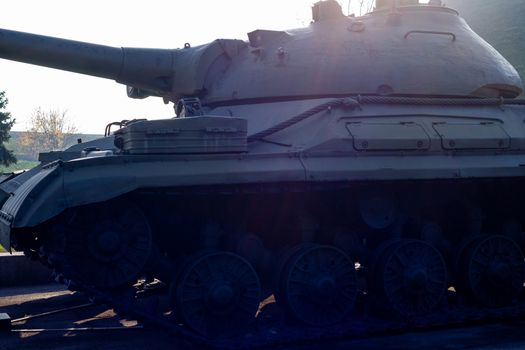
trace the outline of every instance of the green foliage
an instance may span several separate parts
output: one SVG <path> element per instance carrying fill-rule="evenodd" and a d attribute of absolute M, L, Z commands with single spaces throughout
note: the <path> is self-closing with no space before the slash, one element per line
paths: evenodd
<path fill-rule="evenodd" d="M 31 126 L 29 130 L 21 135 L 19 142 L 23 149 L 28 153 L 38 154 L 40 152 L 63 150 L 67 145 L 67 136 L 76 133 L 77 129 L 74 125 L 70 123 L 65 111 L 53 110 L 45 111 L 38 107 L 31 116 Z"/>
<path fill-rule="evenodd" d="M 30 149 L 22 143 L 28 132 L 26 131 L 11 131 L 11 136 L 10 140 L 6 144 L 6 148 L 13 150 L 14 153 L 19 162 L 26 160 L 27 161 L 31 161 L 36 163 L 38 159 L 40 150 L 34 150 Z M 83 142 L 86 142 L 101 138 L 104 135 L 96 134 L 89 134 L 76 133 L 72 134 L 67 134 L 64 141 L 64 148 L 67 148 L 77 143 L 77 139 L 82 139 Z M 50 151 L 49 149 L 47 150 L 42 150 L 43 152 Z"/>
<path fill-rule="evenodd" d="M 7 166 L 11 164 L 16 162 L 16 158 L 12 151 L 8 150 L 4 144 L 6 142 L 9 140 L 10 136 L 9 132 L 13 125 L 14 125 L 15 119 L 11 118 L 10 113 L 5 111 L 8 101 L 5 96 L 5 92 L 1 91 L 0 94 L 0 164 Z"/>
<path fill-rule="evenodd" d="M 30 169 L 38 165 L 39 163 L 38 161 L 20 160 L 16 161 L 18 162 L 12 164 L 8 166 L 0 166 L 0 174 L 3 173 L 8 173 L 15 172 L 17 171 Z"/>
<path fill-rule="evenodd" d="M 31 117 L 31 126 L 29 130 L 20 134 L 18 141 L 19 149 L 23 154 L 34 155 L 36 160 L 36 158 L 40 152 L 60 151 L 67 147 L 68 135 L 74 134 L 77 130 L 75 126 L 71 124 L 65 112 L 53 109 L 47 111 L 37 108 L 33 113 Z"/>

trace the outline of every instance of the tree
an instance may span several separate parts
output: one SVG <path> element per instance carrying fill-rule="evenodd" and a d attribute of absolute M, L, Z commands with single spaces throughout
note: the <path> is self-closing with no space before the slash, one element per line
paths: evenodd
<path fill-rule="evenodd" d="M 16 158 L 12 151 L 8 150 L 4 144 L 5 142 L 9 141 L 10 137 L 10 131 L 13 125 L 14 125 L 15 119 L 11 118 L 11 113 L 4 111 L 8 103 L 8 101 L 5 96 L 5 92 L 1 91 L 0 94 L 0 163 L 5 166 L 9 165 L 16 162 Z"/>
<path fill-rule="evenodd" d="M 66 147 L 66 140 L 68 135 L 76 133 L 77 129 L 69 120 L 65 111 L 61 111 L 56 109 L 52 109 L 44 112 L 41 108 L 37 108 L 33 113 L 30 120 L 30 127 L 28 131 L 24 132 L 21 136 L 20 142 L 21 146 L 31 153 L 36 154 L 46 151 L 61 150 Z"/>

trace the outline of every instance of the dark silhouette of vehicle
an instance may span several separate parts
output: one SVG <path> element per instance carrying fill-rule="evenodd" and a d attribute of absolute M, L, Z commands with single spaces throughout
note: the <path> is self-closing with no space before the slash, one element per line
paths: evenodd
<path fill-rule="evenodd" d="M 455 10 L 435 4 L 380 2 L 373 12 L 361 17 L 344 16 L 338 3 L 330 0 L 313 5 L 313 22 L 307 27 L 286 31 L 256 30 L 248 34 L 248 40 L 216 40 L 206 45 L 176 49 L 116 48 L 0 29 L 0 57 L 110 79 L 126 85 L 129 98 L 159 97 L 174 103 L 176 118 L 161 120 L 133 120 L 109 124 L 104 138 L 41 155 L 42 164 L 26 172 L 4 178 L 1 188 L 0 241 L 50 265 L 62 279 L 108 293 L 133 285 L 140 277 L 169 285 L 173 308 L 185 327 L 208 338 L 221 337 L 250 324 L 262 300 L 273 294 L 279 306 L 292 318 L 315 328 L 342 323 L 358 314 L 380 314 L 382 318 L 412 320 L 471 309 L 484 315 L 499 310 L 523 309 L 524 256 L 523 203 L 525 196 L 525 102 L 516 98 L 522 91 L 521 79 L 514 68 L 488 44 L 475 34 Z"/>

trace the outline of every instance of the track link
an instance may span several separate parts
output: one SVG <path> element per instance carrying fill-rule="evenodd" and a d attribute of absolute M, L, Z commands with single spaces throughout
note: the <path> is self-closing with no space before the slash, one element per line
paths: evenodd
<path fill-rule="evenodd" d="M 238 349 L 271 348 L 278 346 L 287 346 L 307 344 L 314 342 L 328 342 L 385 336 L 407 332 L 439 330 L 453 328 L 464 327 L 476 324 L 516 320 L 525 316 L 525 300 L 519 300 L 514 305 L 498 308 L 479 308 L 464 306 L 452 306 L 443 310 L 421 317 L 389 319 L 370 315 L 352 315 L 348 320 L 331 327 L 316 327 L 300 325 L 291 321 L 281 319 L 277 321 L 271 318 L 280 311 L 268 311 L 264 309 L 276 305 L 268 303 L 258 314 L 257 319 L 251 331 L 244 334 L 226 339 L 211 340 L 196 334 L 181 324 L 174 313 L 152 312 L 151 304 L 159 304 L 160 299 L 167 298 L 167 293 L 164 288 L 146 293 L 141 287 L 134 286 L 134 293 L 100 290 L 72 281 L 66 281 L 69 287 L 85 294 L 97 302 L 105 304 L 113 308 L 119 312 L 133 317 L 148 325 L 162 328 L 176 336 L 201 346 L 222 349 Z M 456 303 L 454 293 L 450 292 L 448 296 L 448 304 Z"/>

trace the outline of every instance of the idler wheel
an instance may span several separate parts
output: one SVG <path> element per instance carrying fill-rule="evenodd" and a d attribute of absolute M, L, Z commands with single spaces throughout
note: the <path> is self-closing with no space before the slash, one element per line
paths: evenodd
<path fill-rule="evenodd" d="M 140 209 L 128 202 L 110 202 L 78 208 L 65 225 L 65 238 L 66 276 L 72 279 L 77 279 L 89 285 L 106 288 L 119 286 L 131 282 L 136 279 L 144 268 L 150 255 L 152 244 L 151 230 L 147 221 Z"/>
<path fill-rule="evenodd" d="M 189 259 L 177 281 L 171 285 L 171 295 L 178 314 L 185 325 L 197 333 L 209 338 L 219 338 L 231 336 L 237 333 L 241 333 L 254 319 L 259 306 L 261 292 L 260 283 L 256 272 L 245 259 L 235 254 L 227 252 L 214 252 L 197 255 Z"/>
<path fill-rule="evenodd" d="M 380 250 L 372 271 L 374 281 L 372 285 L 374 292 L 382 298 L 387 305 L 403 316 L 414 316 L 427 314 L 436 308 L 442 300 L 446 292 L 448 285 L 445 263 L 439 251 L 424 241 L 412 240 L 394 240 L 389 244 L 385 244 Z"/>
<path fill-rule="evenodd" d="M 292 250 L 285 262 L 278 282 L 277 300 L 290 313 L 292 317 L 307 324 L 318 326 L 325 326 L 337 323 L 347 316 L 352 311 L 358 291 L 356 273 L 354 263 L 343 251 L 331 246 L 303 245 Z"/>
<path fill-rule="evenodd" d="M 504 236 L 494 235 L 492 236 L 481 236 L 474 239 L 464 247 L 459 256 L 458 263 L 457 285 L 459 290 L 468 297 L 485 306 L 492 307 L 498 307 L 510 304 L 522 292 L 525 273 L 524 255 L 518 245 L 511 239 Z"/>

